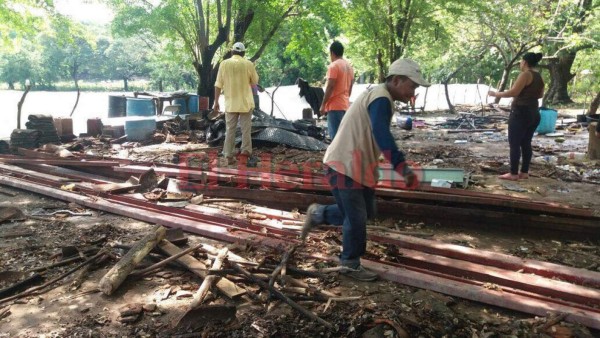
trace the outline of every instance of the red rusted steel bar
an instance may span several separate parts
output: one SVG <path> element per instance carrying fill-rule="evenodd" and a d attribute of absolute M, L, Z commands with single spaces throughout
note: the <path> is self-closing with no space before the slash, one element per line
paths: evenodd
<path fill-rule="evenodd" d="M 425 274 L 409 270 L 402 270 L 390 263 L 383 264 L 366 260 L 365 265 L 381 273 L 383 277 L 417 287 L 425 288 L 468 299 L 479 301 L 520 311 L 541 315 L 546 315 L 546 311 L 560 311 L 568 314 L 567 320 L 574 320 L 593 328 L 600 328 L 600 316 L 597 310 L 579 306 L 574 307 L 557 301 L 552 302 L 541 296 L 532 295 L 526 298 L 523 292 L 512 294 L 487 289 L 482 287 L 476 288 L 471 285 L 466 286 L 452 279 L 439 278 L 440 273 Z M 31 191 L 75 202 L 86 206 L 120 214 L 145 221 L 171 226 L 183 227 L 185 231 L 190 231 L 211 238 L 227 241 L 240 240 L 251 241 L 270 246 L 280 247 L 286 242 L 276 239 L 250 235 L 245 235 L 242 231 L 228 230 L 223 227 L 189 220 L 185 218 L 147 210 L 141 213 L 139 209 L 117 204 L 100 198 L 89 198 L 72 193 L 42 186 L 11 177 L 0 177 L 0 183 L 18 188 L 24 188 Z M 472 293 L 474 289 L 478 289 L 476 293 Z M 437 283 L 432 283 L 433 279 Z"/>
<path fill-rule="evenodd" d="M 374 271 L 382 278 L 388 280 L 415 287 L 435 291 L 448 295 L 514 310 L 540 316 L 546 316 L 550 313 L 567 313 L 566 321 L 577 323 L 596 329 L 600 329 L 600 310 L 598 309 L 554 299 L 515 289 L 505 288 L 498 290 L 487 288 L 483 283 L 414 267 L 403 267 L 399 264 L 385 262 L 385 263 L 364 259 L 361 264 Z M 337 257 L 311 254 L 311 256 L 331 261 L 337 261 Z"/>
<path fill-rule="evenodd" d="M 70 192 L 29 182 L 15 177 L 0 176 L 0 184 L 30 191 L 62 200 L 79 204 L 91 208 L 101 210 L 147 222 L 159 224 L 169 227 L 178 228 L 206 237 L 227 242 L 233 242 L 240 241 L 273 247 L 285 247 L 287 242 L 285 241 L 256 234 L 250 234 L 223 226 L 217 226 L 196 220 L 195 221 L 172 215 L 166 215 L 157 211 L 145 210 L 142 212 L 137 208 L 109 201 L 102 198 L 85 196 Z"/>
<path fill-rule="evenodd" d="M 600 288 L 600 273 L 588 270 L 570 267 L 553 263 L 517 257 L 494 252 L 474 249 L 462 246 L 395 234 L 385 236 L 369 235 L 370 239 L 380 243 L 386 243 L 396 245 L 402 248 L 414 250 L 432 254 L 499 268 L 514 271 L 521 271 L 524 273 L 529 273 L 549 278 L 555 278 L 572 283 L 589 287 Z"/>
<path fill-rule="evenodd" d="M 600 290 L 595 289 L 551 279 L 527 273 L 521 273 L 504 269 L 441 256 L 408 249 L 400 249 L 397 259 L 397 263 L 414 266 L 424 269 L 433 270 L 460 277 L 466 277 L 479 281 L 492 283 L 561 299 L 572 302 L 591 305 L 600 305 Z"/>
<path fill-rule="evenodd" d="M 92 166 L 111 167 L 119 165 L 119 163 L 114 161 L 89 161 L 79 160 L 57 159 L 40 159 L 18 158 L 8 158 L 0 156 L 0 162 L 15 164 L 40 165 L 54 165 L 67 166 L 88 167 Z"/>

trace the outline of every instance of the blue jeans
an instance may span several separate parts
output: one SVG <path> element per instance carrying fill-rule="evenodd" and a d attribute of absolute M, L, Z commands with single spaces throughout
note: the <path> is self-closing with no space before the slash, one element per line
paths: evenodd
<path fill-rule="evenodd" d="M 367 219 L 373 218 L 376 212 L 375 201 L 375 193 L 374 189 L 361 185 L 353 180 L 349 177 L 329 169 L 328 174 L 332 193 L 336 201 L 336 204 L 319 206 L 314 216 L 320 223 L 332 225 L 342 225 L 342 252 L 340 256 L 340 264 L 354 269 L 360 266 L 360 257 L 364 255 L 366 250 L 366 227 Z"/>
<path fill-rule="evenodd" d="M 343 117 L 345 113 L 345 111 L 341 110 L 333 110 L 327 112 L 327 117 L 328 131 L 330 139 L 333 140 L 339 128 L 339 126 Z"/>

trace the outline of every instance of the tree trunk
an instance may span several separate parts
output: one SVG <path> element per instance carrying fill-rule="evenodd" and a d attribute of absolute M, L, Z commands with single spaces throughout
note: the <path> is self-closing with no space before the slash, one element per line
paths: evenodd
<path fill-rule="evenodd" d="M 124 86 L 124 91 L 129 91 L 128 83 L 128 79 L 127 78 L 123 78 Z"/>
<path fill-rule="evenodd" d="M 378 80 L 381 84 L 385 79 L 384 65 L 383 58 L 383 54 L 381 50 L 381 49 L 377 51 L 377 55 L 378 75 Z"/>
<path fill-rule="evenodd" d="M 29 86 L 26 86 L 25 90 L 19 102 L 18 103 L 17 122 L 17 129 L 20 129 L 21 113 L 22 106 L 27 95 L 31 88 L 30 84 Z"/>
<path fill-rule="evenodd" d="M 596 114 L 598 109 L 600 105 L 600 92 L 598 92 L 595 97 L 592 101 L 588 110 L 588 115 Z"/>
<path fill-rule="evenodd" d="M 568 52 L 560 55 L 554 59 L 550 59 L 548 63 L 548 67 L 550 74 L 550 84 L 546 93 L 543 101 L 549 104 L 569 103 L 573 102 L 570 97 L 568 91 L 568 83 L 572 80 L 575 75 L 570 72 L 571 68 L 576 56 L 576 52 Z"/>
<path fill-rule="evenodd" d="M 80 97 L 80 89 L 78 85 L 78 81 L 76 76 L 74 76 L 74 81 L 77 92 L 76 100 L 73 107 L 71 114 L 70 112 L 70 117 L 73 116 L 74 113 L 78 105 L 78 104 Z"/>
<path fill-rule="evenodd" d="M 8 82 L 9 90 L 13 90 L 15 89 L 14 82 Z"/>
<path fill-rule="evenodd" d="M 508 65 L 510 66 L 504 68 L 500 83 L 498 88 L 497 91 L 503 91 L 505 90 L 507 85 L 510 72 L 512 65 Z M 500 97 L 496 97 L 494 101 L 497 105 L 499 103 L 501 98 Z"/>

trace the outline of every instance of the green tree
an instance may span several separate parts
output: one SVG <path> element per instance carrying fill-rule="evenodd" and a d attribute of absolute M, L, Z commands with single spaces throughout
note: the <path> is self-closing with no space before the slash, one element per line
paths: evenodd
<path fill-rule="evenodd" d="M 107 74 L 111 79 L 118 79 L 123 81 L 123 85 L 124 91 L 129 91 L 128 81 L 132 79 L 133 77 L 148 74 L 146 64 L 148 61 L 147 56 L 149 49 L 136 38 L 120 38 L 113 41 L 111 45 L 105 50 L 105 55 L 110 64 Z"/>
<path fill-rule="evenodd" d="M 39 14 L 40 9 L 47 12 L 53 12 L 53 0 L 2 0 L 0 3 L 0 44 L 5 48 L 9 47 L 15 39 L 28 38 L 34 37 L 40 30 L 43 27 L 44 19 L 43 15 Z"/>
<path fill-rule="evenodd" d="M 81 77 L 89 73 L 89 67 L 94 58 L 93 46 L 89 42 L 93 40 L 83 26 L 72 21 L 61 15 L 57 14 L 52 17 L 52 25 L 56 38 L 56 47 L 64 52 L 62 60 L 58 63 L 61 70 L 66 72 L 66 75 L 73 81 L 77 94 L 73 108 L 69 116 L 73 116 L 79 102 L 80 94 L 79 81 Z"/>
<path fill-rule="evenodd" d="M 32 54 L 22 49 L 20 51 L 0 55 L 0 81 L 6 82 L 11 90 L 15 90 L 15 84 L 19 83 L 21 88 L 24 88 L 26 79 L 27 81 L 28 79 L 34 83 L 36 78 L 35 69 L 38 68 L 33 59 L 32 61 Z"/>
<path fill-rule="evenodd" d="M 544 45 L 546 54 L 547 66 L 550 72 L 551 80 L 543 101 L 550 103 L 567 103 L 572 101 L 568 91 L 568 85 L 575 75 L 571 70 L 579 51 L 590 49 L 596 51 L 596 63 L 600 44 L 600 32 L 598 20 L 600 16 L 600 0 L 562 0 L 549 2 L 546 7 L 547 36 Z"/>
<path fill-rule="evenodd" d="M 214 94 L 213 87 L 216 74 L 223 50 L 227 51 L 234 38 L 243 41 L 249 28 L 256 23 L 263 25 L 263 38 L 254 50 L 254 55 L 250 57 L 253 61 L 258 59 L 279 28 L 282 22 L 289 17 L 300 4 L 301 0 L 254 0 L 250 1 L 218 0 L 173 0 L 163 1 L 155 6 L 146 1 L 111 0 L 117 15 L 113 23 L 113 31 L 119 34 L 132 35 L 150 32 L 159 39 L 174 39 L 182 42 L 183 50 L 189 57 L 198 77 L 198 95 L 212 97 Z"/>

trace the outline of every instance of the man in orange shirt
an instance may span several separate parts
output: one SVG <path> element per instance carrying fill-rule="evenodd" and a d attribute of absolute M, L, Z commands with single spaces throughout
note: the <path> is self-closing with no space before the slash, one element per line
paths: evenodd
<path fill-rule="evenodd" d="M 354 70 L 348 61 L 343 58 L 344 48 L 342 44 L 338 41 L 334 41 L 330 46 L 330 56 L 331 62 L 328 67 L 327 76 L 327 83 L 323 100 L 320 109 L 321 115 L 327 115 L 329 138 L 333 140 L 338 129 L 341 121 L 345 113 L 349 106 L 349 99 L 352 90 L 354 75 Z"/>

